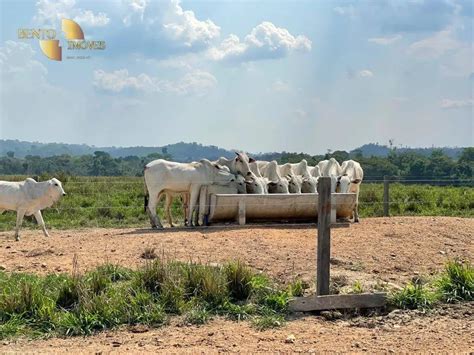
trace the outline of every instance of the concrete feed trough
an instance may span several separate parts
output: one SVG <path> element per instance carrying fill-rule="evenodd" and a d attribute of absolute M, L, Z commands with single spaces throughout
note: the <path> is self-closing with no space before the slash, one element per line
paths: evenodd
<path fill-rule="evenodd" d="M 314 194 L 267 194 L 263 195 L 243 194 L 211 194 L 209 197 L 208 223 L 236 221 L 240 224 L 244 224 L 248 221 L 314 221 L 318 213 L 318 193 Z M 333 193 L 331 197 L 332 212 L 331 217 L 332 222 L 336 222 L 336 218 L 350 218 L 356 202 L 356 194 L 352 193 L 343 194 L 341 193 Z"/>

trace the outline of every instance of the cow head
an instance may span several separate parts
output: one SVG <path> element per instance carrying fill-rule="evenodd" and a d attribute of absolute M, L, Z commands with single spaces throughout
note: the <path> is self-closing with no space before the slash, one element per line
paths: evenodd
<path fill-rule="evenodd" d="M 318 179 L 312 176 L 308 177 L 304 177 L 302 183 L 301 188 L 301 192 L 304 193 L 316 193 L 317 185 L 317 181 Z"/>
<path fill-rule="evenodd" d="M 268 192 L 266 186 L 266 182 L 264 178 L 260 177 L 258 177 L 254 174 L 250 172 L 247 176 L 246 183 L 246 192 L 249 194 L 264 194 Z"/>
<path fill-rule="evenodd" d="M 238 195 L 239 194 L 243 194 L 247 193 L 246 185 L 246 181 L 244 177 L 240 175 L 235 175 L 235 180 L 234 184 L 236 185 Z"/>
<path fill-rule="evenodd" d="M 339 176 L 337 178 L 336 192 L 341 193 L 345 193 L 356 192 L 357 188 L 357 185 L 360 184 L 361 180 L 359 179 L 350 179 L 350 177 L 346 174 Z"/>
<path fill-rule="evenodd" d="M 292 174 L 288 174 L 286 177 L 286 178 L 288 181 L 288 185 L 289 193 L 301 193 L 302 179 L 302 178 L 303 177 Z"/>
<path fill-rule="evenodd" d="M 256 161 L 253 159 L 248 157 L 246 153 L 242 152 L 234 152 L 236 153 L 236 157 L 234 159 L 234 166 L 236 173 L 242 175 L 242 176 L 246 176 L 250 170 L 249 163 Z"/>
<path fill-rule="evenodd" d="M 62 186 L 62 184 L 58 179 L 54 178 L 53 178 L 49 180 L 48 181 L 48 191 L 50 196 L 54 201 L 58 200 L 61 196 L 65 196 L 66 194 Z"/>
<path fill-rule="evenodd" d="M 204 184 L 209 183 L 213 183 L 221 185 L 225 185 L 231 182 L 235 181 L 235 176 L 229 172 L 229 169 L 220 165 L 216 163 L 213 163 L 206 159 L 203 159 L 199 161 L 204 168 L 206 172 L 206 177 L 207 181 L 202 183 Z"/>
<path fill-rule="evenodd" d="M 282 179 L 275 181 L 270 181 L 268 184 L 268 192 L 271 193 L 289 193 L 289 183 L 287 179 L 283 178 Z"/>

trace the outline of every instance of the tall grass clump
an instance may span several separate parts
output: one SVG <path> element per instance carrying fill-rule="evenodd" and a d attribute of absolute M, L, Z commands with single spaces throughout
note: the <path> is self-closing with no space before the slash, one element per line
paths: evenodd
<path fill-rule="evenodd" d="M 395 293 L 390 297 L 389 301 L 392 306 L 396 308 L 407 309 L 427 309 L 431 308 L 434 304 L 436 300 L 436 295 L 424 285 L 420 283 L 410 283 L 401 290 Z"/>
<path fill-rule="evenodd" d="M 0 339 L 21 335 L 43 335 L 82 336 L 126 324 L 131 325 L 141 324 L 156 327 L 165 324 L 170 316 L 181 315 L 185 324 L 205 324 L 217 314 L 235 320 L 251 320 L 257 330 L 282 325 L 288 310 L 288 301 L 293 296 L 302 294 L 302 282 L 296 281 L 286 287 L 281 287 L 262 274 L 256 272 L 239 262 L 230 262 L 220 266 L 157 259 L 146 261 L 137 271 L 110 264 L 105 264 L 83 274 L 79 273 L 76 259 L 73 274 L 49 275 L 45 276 L 17 273 L 11 274 L 0 272 Z"/>
<path fill-rule="evenodd" d="M 436 283 L 440 294 L 441 299 L 448 303 L 453 303 L 463 301 L 474 301 L 474 267 L 468 262 L 464 263 L 458 260 L 449 261 L 446 266 L 444 272 Z"/>

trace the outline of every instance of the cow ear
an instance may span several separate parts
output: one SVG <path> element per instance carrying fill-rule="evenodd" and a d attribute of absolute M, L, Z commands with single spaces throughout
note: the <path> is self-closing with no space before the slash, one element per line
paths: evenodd
<path fill-rule="evenodd" d="M 355 179 L 350 182 L 354 184 L 359 184 L 361 181 L 361 179 Z"/>
<path fill-rule="evenodd" d="M 257 161 L 253 158 L 249 157 L 249 163 L 252 163 Z"/>

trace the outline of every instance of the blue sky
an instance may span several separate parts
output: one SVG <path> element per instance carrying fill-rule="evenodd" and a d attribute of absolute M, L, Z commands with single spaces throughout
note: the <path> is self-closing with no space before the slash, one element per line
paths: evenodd
<path fill-rule="evenodd" d="M 162 145 L 179 141 L 192 141 L 255 152 L 288 150 L 321 153 L 329 149 L 351 149 L 369 142 L 386 143 L 393 138 L 396 145 L 423 146 L 474 146 L 473 115 L 473 2 L 457 0 L 303 1 L 183 1 L 122 0 L 112 1 L 50 0 L 20 1 L 2 0 L 1 5 L 0 58 L 1 78 L 0 138 L 52 142 L 85 143 L 100 146 Z M 66 59 L 66 56 L 85 54 L 66 50 L 66 43 L 60 28 L 61 18 L 71 18 L 81 25 L 87 40 L 106 40 L 107 48 L 103 51 L 88 51 L 89 59 Z M 17 28 L 55 28 L 63 47 L 63 62 L 51 61 L 41 53 L 38 41 L 17 39 Z"/>

